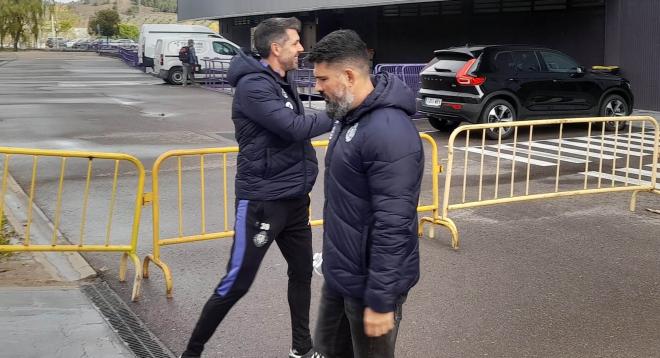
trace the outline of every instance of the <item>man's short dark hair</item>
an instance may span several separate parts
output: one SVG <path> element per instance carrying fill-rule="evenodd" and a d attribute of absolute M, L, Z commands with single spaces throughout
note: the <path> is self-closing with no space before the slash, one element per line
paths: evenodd
<path fill-rule="evenodd" d="M 289 18 L 270 18 L 262 21 L 256 28 L 254 34 L 254 44 L 258 54 L 263 58 L 267 58 L 270 54 L 270 48 L 272 43 L 284 44 L 288 37 L 286 30 L 291 29 L 301 32 L 301 23 L 296 17 L 291 17 Z"/>
<path fill-rule="evenodd" d="M 369 57 L 366 45 L 355 31 L 351 30 L 336 30 L 327 35 L 314 46 L 307 60 L 312 63 L 320 63 L 324 62 L 329 64 L 340 63 L 350 63 L 359 65 L 369 73 Z"/>

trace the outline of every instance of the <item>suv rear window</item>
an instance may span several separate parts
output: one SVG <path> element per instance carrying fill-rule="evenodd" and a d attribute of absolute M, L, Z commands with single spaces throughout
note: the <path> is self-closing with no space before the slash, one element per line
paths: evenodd
<path fill-rule="evenodd" d="M 437 72 L 447 72 L 456 73 L 472 58 L 466 54 L 456 53 L 442 53 L 437 55 L 432 62 L 431 66 L 433 66 Z"/>

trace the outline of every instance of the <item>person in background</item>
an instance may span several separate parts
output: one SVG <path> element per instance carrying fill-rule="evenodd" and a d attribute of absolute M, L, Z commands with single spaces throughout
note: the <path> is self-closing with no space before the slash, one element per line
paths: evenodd
<path fill-rule="evenodd" d="M 180 55 L 182 63 L 183 69 L 183 73 L 182 86 L 186 87 L 189 80 L 190 80 L 192 85 L 197 86 L 200 85 L 196 83 L 194 74 L 195 70 L 199 64 L 194 45 L 194 39 L 188 39 L 188 45 L 181 49 L 184 50 L 185 54 L 183 57 L 180 50 Z"/>

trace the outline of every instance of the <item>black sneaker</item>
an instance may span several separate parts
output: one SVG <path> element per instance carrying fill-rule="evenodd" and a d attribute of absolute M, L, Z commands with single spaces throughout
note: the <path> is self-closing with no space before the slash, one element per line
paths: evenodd
<path fill-rule="evenodd" d="M 288 357 L 291 358 L 314 358 L 318 357 L 319 358 L 323 358 L 315 353 L 313 348 L 311 349 L 306 353 L 302 354 L 297 351 L 298 350 L 291 348 Z"/>

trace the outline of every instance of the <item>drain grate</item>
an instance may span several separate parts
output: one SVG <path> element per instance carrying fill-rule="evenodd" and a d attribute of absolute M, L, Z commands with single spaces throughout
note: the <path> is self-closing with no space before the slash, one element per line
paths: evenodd
<path fill-rule="evenodd" d="M 175 356 L 150 333 L 146 327 L 141 321 L 116 294 L 105 282 L 92 284 L 83 286 L 82 290 L 94 303 L 116 331 L 137 357 L 142 358 L 171 358 Z"/>

